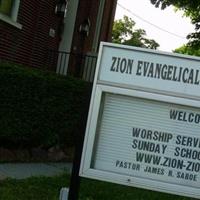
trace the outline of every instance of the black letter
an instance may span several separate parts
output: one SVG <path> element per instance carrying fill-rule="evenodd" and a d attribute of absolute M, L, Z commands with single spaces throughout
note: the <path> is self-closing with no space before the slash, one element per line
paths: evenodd
<path fill-rule="evenodd" d="M 112 62 L 113 60 L 112 65 L 110 69 L 110 71 L 115 71 L 114 67 L 117 59 L 117 57 L 112 57 Z"/>

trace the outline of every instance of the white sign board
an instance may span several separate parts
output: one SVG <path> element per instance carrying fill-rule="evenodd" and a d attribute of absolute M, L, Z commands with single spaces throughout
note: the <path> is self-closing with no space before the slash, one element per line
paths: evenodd
<path fill-rule="evenodd" d="M 200 81 L 200 59 L 196 57 L 183 56 L 143 49 L 102 43 L 99 54 L 98 63 L 91 102 L 84 144 L 80 173 L 81 176 L 137 187 L 187 196 L 200 198 L 200 97 L 199 93 Z"/>

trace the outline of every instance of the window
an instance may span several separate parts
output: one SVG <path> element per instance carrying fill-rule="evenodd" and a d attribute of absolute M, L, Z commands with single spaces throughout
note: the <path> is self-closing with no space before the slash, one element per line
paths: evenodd
<path fill-rule="evenodd" d="M 12 7 L 13 1 L 11 0 L 1 0 L 0 3 L 0 11 L 3 15 L 4 14 L 8 16 L 11 16 Z"/>
<path fill-rule="evenodd" d="M 18 9 L 19 11 L 20 0 L 0 0 L 0 20 L 2 20 L 6 22 L 19 28 L 23 28 L 22 27 L 18 22 L 17 24 Z"/>

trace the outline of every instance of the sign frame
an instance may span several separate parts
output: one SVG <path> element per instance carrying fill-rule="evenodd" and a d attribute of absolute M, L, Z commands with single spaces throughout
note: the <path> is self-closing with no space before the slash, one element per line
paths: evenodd
<path fill-rule="evenodd" d="M 93 88 L 88 118 L 85 137 L 83 150 L 79 175 L 83 177 L 89 178 L 116 183 L 124 185 L 131 186 L 163 192 L 197 198 L 200 198 L 200 189 L 181 185 L 154 180 L 131 176 L 110 172 L 94 169 L 91 166 L 96 135 L 99 117 L 101 111 L 100 107 L 103 93 L 110 93 L 115 94 L 152 100 L 180 105 L 188 106 L 196 108 L 200 108 L 200 98 L 196 96 L 189 96 L 186 94 L 176 94 L 173 92 L 153 90 L 148 88 L 129 87 L 126 85 L 122 85 L 110 82 L 103 81 L 99 81 L 99 75 L 101 68 L 101 59 L 104 48 L 109 47 L 120 48 L 124 49 L 129 48 L 138 51 L 143 51 L 152 53 L 182 58 L 194 59 L 195 57 L 188 56 L 184 56 L 177 54 L 173 54 L 143 49 L 139 48 L 129 47 L 121 45 L 115 45 L 107 43 L 101 43 L 97 64 L 97 66 Z M 196 58 L 199 62 L 200 58 Z"/>

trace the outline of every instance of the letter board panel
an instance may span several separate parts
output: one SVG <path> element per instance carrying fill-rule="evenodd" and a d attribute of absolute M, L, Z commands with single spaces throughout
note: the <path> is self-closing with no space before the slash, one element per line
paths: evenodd
<path fill-rule="evenodd" d="M 200 187 L 200 177 L 199 173 L 200 169 L 200 136 L 199 132 L 200 124 L 200 109 L 178 105 L 132 97 L 106 93 L 104 101 L 103 111 L 96 135 L 96 139 L 95 150 L 93 154 L 93 163 L 91 168 L 98 170 L 136 177 L 168 183 L 198 188 Z"/>
<path fill-rule="evenodd" d="M 154 92 L 165 93 L 182 96 L 186 95 L 190 98 L 200 98 L 198 91 L 200 86 L 200 57 L 184 56 L 180 54 L 162 52 L 158 51 L 141 48 L 126 46 L 105 44 L 103 47 L 98 79 L 99 84 L 103 82 L 108 85 L 116 85 L 117 87 L 132 88 L 138 88 L 142 90 L 150 90 Z"/>

